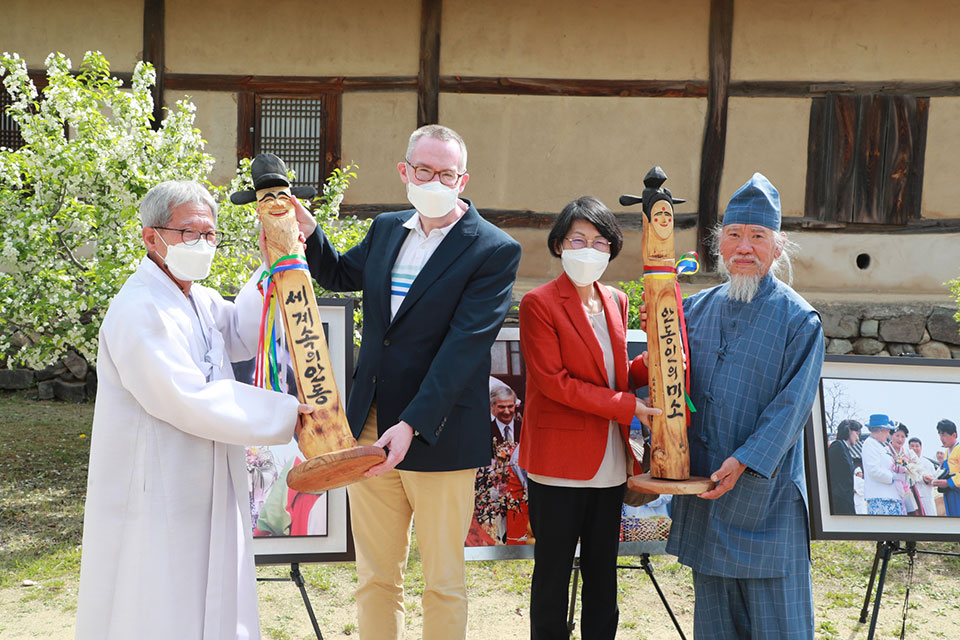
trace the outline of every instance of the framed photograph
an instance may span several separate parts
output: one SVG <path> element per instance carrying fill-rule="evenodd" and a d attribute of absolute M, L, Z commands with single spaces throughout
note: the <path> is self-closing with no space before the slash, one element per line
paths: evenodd
<path fill-rule="evenodd" d="M 286 483 L 286 475 L 292 467 L 302 461 L 302 454 L 294 439 L 283 445 L 247 447 L 251 517 L 254 538 L 253 547 L 257 564 L 283 564 L 301 562 L 351 561 L 355 559 L 349 516 L 346 488 L 336 489 L 319 494 L 308 494 L 291 490 Z M 353 298 L 334 299 L 317 299 L 321 322 L 326 336 L 335 377 L 342 402 L 347 400 L 353 367 Z M 237 380 L 252 381 L 254 361 L 234 366 Z M 292 368 L 287 366 L 288 392 L 295 394 L 295 379 Z"/>
<path fill-rule="evenodd" d="M 960 361 L 905 357 L 826 356 L 818 393 L 806 433 L 805 447 L 812 536 L 816 539 L 854 539 L 888 541 L 955 541 L 960 533 L 960 516 L 947 512 L 943 494 L 931 482 L 943 473 L 942 462 L 947 453 L 935 427 L 942 418 L 960 423 Z M 868 429 L 868 425 L 892 424 L 903 429 Z M 853 490 L 853 509 L 848 501 Z M 853 478 L 846 476 L 852 467 Z"/>
<path fill-rule="evenodd" d="M 526 371 L 520 347 L 518 327 L 501 329 L 491 349 L 491 369 L 489 378 L 490 400 L 490 424 L 493 453 L 491 465 L 478 470 L 475 486 L 475 511 L 465 550 L 467 560 L 491 560 L 533 558 L 533 550 L 526 500 L 526 472 L 519 466 L 517 445 L 523 424 Z M 666 504 L 651 504 L 636 509 L 644 513 L 624 513 L 625 542 L 621 543 L 621 554 L 663 553 L 669 524 Z M 629 330 L 627 335 L 629 359 L 639 355 L 646 347 L 646 335 L 640 330 Z M 655 512 L 659 508 L 664 514 Z"/>

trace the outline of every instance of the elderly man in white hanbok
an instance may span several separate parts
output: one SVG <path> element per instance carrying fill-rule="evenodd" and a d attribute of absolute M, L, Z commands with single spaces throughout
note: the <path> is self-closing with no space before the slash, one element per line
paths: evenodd
<path fill-rule="evenodd" d="M 150 191 L 141 202 L 142 236 L 149 252 L 112 301 L 101 326 L 97 367 L 98 387 L 91 444 L 76 634 L 77 639 L 123 640 L 151 638 L 221 640 L 260 637 L 244 449 L 246 444 L 281 444 L 290 441 L 300 413 L 311 410 L 292 396 L 243 385 L 234 380 L 229 360 L 249 359 L 255 354 L 260 298 L 251 279 L 234 304 L 193 281 L 206 278 L 219 235 L 216 229 L 216 203 L 199 183 L 166 181 Z"/>

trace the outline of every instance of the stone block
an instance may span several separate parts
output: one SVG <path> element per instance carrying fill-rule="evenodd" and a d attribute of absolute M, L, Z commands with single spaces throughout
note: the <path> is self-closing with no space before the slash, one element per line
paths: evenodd
<path fill-rule="evenodd" d="M 950 349 L 951 353 L 953 359 L 960 359 L 960 348 L 956 349 Z"/>
<path fill-rule="evenodd" d="M 894 318 L 884 320 L 879 323 L 879 338 L 885 342 L 918 343 L 922 340 L 924 334 L 926 322 L 925 316 L 914 313 L 907 313 Z"/>
<path fill-rule="evenodd" d="M 85 382 L 87 399 L 93 400 L 96 398 L 97 388 L 97 376 L 95 370 L 89 370 L 87 374 Z"/>
<path fill-rule="evenodd" d="M 859 335 L 863 337 L 878 337 L 878 332 L 879 324 L 878 320 L 869 318 L 861 321 L 859 331 Z"/>
<path fill-rule="evenodd" d="M 89 368 L 86 360 L 74 351 L 70 350 L 62 360 L 63 364 L 76 380 L 85 380 Z"/>
<path fill-rule="evenodd" d="M 848 340 L 841 338 L 828 339 L 826 350 L 826 353 L 832 355 L 842 355 L 850 353 L 852 351 L 853 347 L 852 343 Z"/>
<path fill-rule="evenodd" d="M 858 334 L 860 322 L 857 316 L 835 310 L 825 310 L 822 314 L 822 321 L 824 336 L 831 338 L 845 338 L 856 337 Z"/>
<path fill-rule="evenodd" d="M 888 352 L 893 356 L 899 356 L 903 354 L 915 354 L 916 350 L 914 346 L 910 344 L 896 343 L 892 343 L 888 344 Z"/>
<path fill-rule="evenodd" d="M 85 382 L 66 382 L 59 379 L 52 381 L 54 389 L 54 395 L 57 400 L 68 402 L 81 403 L 86 401 L 86 386 Z"/>
<path fill-rule="evenodd" d="M 950 349 L 942 342 L 932 340 L 918 347 L 918 351 L 923 357 L 930 358 L 936 358 L 951 359 L 951 354 Z"/>
<path fill-rule="evenodd" d="M 0 389 L 7 390 L 18 390 L 31 388 L 34 383 L 34 375 L 32 370 L 26 369 L 2 369 L 0 372 Z"/>
<path fill-rule="evenodd" d="M 960 326 L 954 318 L 954 311 L 942 308 L 938 308 L 932 312 L 927 322 L 927 329 L 932 339 L 953 345 L 960 345 Z"/>
<path fill-rule="evenodd" d="M 52 400 L 55 398 L 54 387 L 54 380 L 46 380 L 38 382 L 38 400 Z"/>
<path fill-rule="evenodd" d="M 885 345 L 884 343 L 873 338 L 859 338 L 853 345 L 853 352 L 859 355 L 875 355 L 884 349 Z"/>
<path fill-rule="evenodd" d="M 46 367 L 43 369 L 35 371 L 35 376 L 38 381 L 44 381 L 51 380 L 67 372 L 67 368 L 60 361 L 57 364 Z"/>

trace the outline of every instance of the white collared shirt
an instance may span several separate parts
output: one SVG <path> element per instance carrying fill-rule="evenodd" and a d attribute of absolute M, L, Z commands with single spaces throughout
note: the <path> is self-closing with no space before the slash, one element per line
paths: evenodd
<path fill-rule="evenodd" d="M 391 321 L 396 314 L 412 284 L 424 266 L 442 241 L 453 227 L 463 216 L 447 226 L 431 231 L 429 235 L 425 234 L 421 223 L 419 214 L 415 213 L 402 225 L 410 230 L 403 243 L 391 272 Z"/>

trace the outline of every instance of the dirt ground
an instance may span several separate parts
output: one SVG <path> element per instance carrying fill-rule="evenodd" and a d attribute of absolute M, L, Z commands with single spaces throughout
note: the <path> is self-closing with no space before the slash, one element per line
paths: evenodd
<path fill-rule="evenodd" d="M 874 551 L 874 543 L 860 542 L 814 543 L 814 580 L 817 640 L 867 638 L 868 626 L 858 621 Z M 529 638 L 528 601 L 532 561 L 468 562 L 469 639 L 509 640 Z M 76 599 L 76 578 L 0 589 L 0 639 L 43 638 L 53 640 L 72 638 Z M 923 554 L 917 556 L 911 584 L 905 637 L 915 639 L 960 638 L 960 560 Z M 352 594 L 356 579 L 353 564 L 302 566 L 308 593 L 323 635 L 323 639 L 357 638 L 356 609 Z M 648 576 L 641 570 L 624 569 L 619 572 L 620 618 L 618 638 L 645 640 L 679 638 Z M 259 588 L 262 637 L 280 640 L 309 639 L 314 637 L 298 588 L 290 582 L 261 582 Z M 651 562 L 656 577 L 686 636 L 693 638 L 693 596 L 689 570 L 677 564 L 672 556 L 653 556 Z M 895 556 L 890 564 L 876 634 L 877 638 L 899 638 L 909 573 L 907 556 Z M 419 638 L 422 620 L 419 599 L 423 587 L 418 562 L 414 556 L 407 573 L 407 639 Z M 260 577 L 284 577 L 286 567 L 260 567 Z M 960 545 L 934 545 L 933 549 L 960 551 Z M 623 557 L 621 562 L 639 564 L 639 558 Z M 581 638 L 579 627 L 572 637 Z"/>

